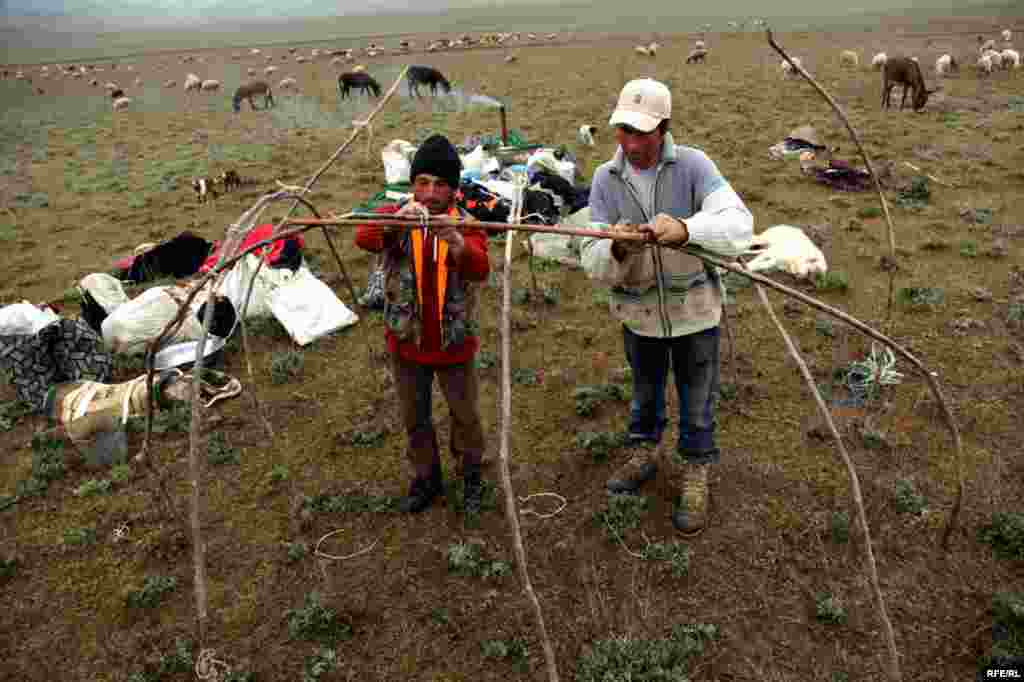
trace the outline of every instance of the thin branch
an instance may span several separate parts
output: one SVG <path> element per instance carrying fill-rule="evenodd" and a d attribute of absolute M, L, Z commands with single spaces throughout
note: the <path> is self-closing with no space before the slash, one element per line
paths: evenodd
<path fill-rule="evenodd" d="M 872 179 L 878 196 L 887 225 L 889 245 L 889 257 L 891 261 L 886 266 L 889 276 L 889 291 L 886 320 L 890 319 L 893 305 L 894 276 L 897 265 L 894 229 L 890 213 L 878 177 L 857 133 L 851 124 L 848 117 L 842 108 L 830 94 L 799 64 L 793 61 L 783 48 L 776 43 L 771 30 L 766 28 L 767 39 L 771 47 L 775 50 L 822 95 L 842 121 L 853 140 Z"/>
<path fill-rule="evenodd" d="M 828 409 L 823 400 L 812 376 L 798 349 L 776 315 L 762 287 L 755 282 L 754 287 L 771 320 L 779 331 L 791 356 L 798 366 L 803 377 L 813 396 L 816 405 L 828 426 L 849 475 L 851 490 L 864 538 L 865 559 L 869 570 L 869 576 L 879 617 L 882 622 L 889 656 L 887 673 L 891 681 L 902 680 L 892 624 L 887 614 L 884 600 L 879 583 L 877 567 L 873 551 L 871 536 L 864 507 L 858 475 Z"/>
<path fill-rule="evenodd" d="M 516 512 L 516 498 L 513 492 L 509 468 L 509 439 L 511 420 L 511 352 L 510 348 L 511 330 L 510 318 L 511 300 L 511 282 L 513 234 L 508 235 L 505 246 L 505 258 L 503 274 L 501 335 L 502 341 L 502 393 L 499 467 L 505 496 L 505 516 L 512 530 L 515 552 L 520 580 L 533 609 L 539 630 L 546 663 L 549 682 L 559 682 L 559 676 L 553 647 L 548 636 L 542 609 L 533 588 L 528 571 L 518 516 Z"/>

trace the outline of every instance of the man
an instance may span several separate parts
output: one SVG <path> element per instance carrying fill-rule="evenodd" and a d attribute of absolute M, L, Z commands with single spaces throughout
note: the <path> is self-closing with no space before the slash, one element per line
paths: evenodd
<path fill-rule="evenodd" d="M 596 169 L 589 199 L 591 219 L 617 235 L 645 233 L 646 242 L 588 238 L 581 245 L 583 265 L 592 278 L 611 284 L 610 311 L 622 322 L 625 352 L 634 377 L 629 428 L 629 459 L 606 484 L 611 493 L 632 492 L 656 475 L 659 459 L 670 471 L 676 491 L 680 477 L 686 479 L 671 519 L 678 531 L 694 535 L 705 528 L 708 502 L 708 466 L 720 460 L 715 441 L 714 409 L 719 387 L 719 327 L 723 292 L 719 276 L 696 257 L 659 246 L 691 244 L 724 256 L 735 256 L 746 250 L 752 236 L 752 215 L 712 162 L 701 150 L 675 144 L 669 129 L 672 96 L 664 83 L 642 78 L 625 84 L 610 120 L 619 146 L 613 159 Z M 680 409 L 680 436 L 674 453 L 666 457 L 659 444 L 668 422 L 665 413 L 665 387 L 670 364 L 673 368 Z"/>
<path fill-rule="evenodd" d="M 465 225 L 474 221 L 454 203 L 462 169 L 458 154 L 447 139 L 437 134 L 424 141 L 413 158 L 410 175 L 414 197 L 403 205 L 378 208 L 379 213 L 418 219 L 428 213 L 432 222 L 440 218 L 445 225 L 416 228 L 359 226 L 355 244 L 369 251 L 383 254 L 386 337 L 392 364 L 400 415 L 407 433 L 407 447 L 414 474 L 409 494 L 399 504 L 403 512 L 419 512 L 427 508 L 444 487 L 439 449 L 432 418 L 432 384 L 436 374 L 450 411 L 452 423 L 450 445 L 453 455 L 461 458 L 466 513 L 479 513 L 482 498 L 481 465 L 485 444 L 478 408 L 478 384 L 472 360 L 479 347 L 475 310 L 475 283 L 486 279 L 490 271 L 485 231 Z"/>

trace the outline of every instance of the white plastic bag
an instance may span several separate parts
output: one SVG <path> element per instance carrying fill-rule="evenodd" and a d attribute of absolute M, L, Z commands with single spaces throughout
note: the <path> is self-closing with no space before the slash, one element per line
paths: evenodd
<path fill-rule="evenodd" d="M 381 154 L 385 169 L 385 180 L 387 184 L 410 183 L 411 163 L 410 159 L 416 148 L 407 141 L 395 139 L 383 148 Z"/>
<path fill-rule="evenodd" d="M 0 336 L 13 335 L 34 335 L 42 328 L 61 319 L 49 308 L 42 309 L 26 301 L 21 303 L 13 304 L 0 308 Z"/>
<path fill-rule="evenodd" d="M 252 285 L 252 292 L 249 298 L 249 304 L 245 314 L 245 320 L 260 317 L 267 317 L 272 314 L 268 304 L 269 295 L 277 288 L 283 285 L 296 276 L 295 272 L 287 268 L 270 268 L 264 264 Z M 259 257 L 250 254 L 236 263 L 223 279 L 217 290 L 219 294 L 228 298 L 240 315 L 242 307 L 253 273 L 259 265 Z M 304 266 L 298 272 L 305 270 Z"/>
<path fill-rule="evenodd" d="M 268 304 L 271 311 L 297 344 L 304 346 L 325 335 L 342 328 L 355 324 L 359 317 L 341 301 L 327 285 L 306 270 L 270 294 Z"/>
<path fill-rule="evenodd" d="M 83 278 L 79 284 L 80 289 L 87 291 L 92 297 L 105 311 L 109 315 L 118 307 L 129 300 L 122 285 L 121 281 L 106 273 L 93 273 Z"/>
<path fill-rule="evenodd" d="M 120 305 L 103 321 L 101 328 L 104 342 L 112 353 L 133 354 L 144 354 L 148 343 L 157 337 L 171 320 L 175 318 L 180 307 L 180 302 L 184 302 L 189 294 L 186 287 L 163 286 L 148 289 L 135 298 Z M 166 340 L 166 345 L 198 339 L 203 325 L 197 314 L 199 307 L 208 299 L 208 291 L 204 290 L 197 295 L 178 330 Z"/>

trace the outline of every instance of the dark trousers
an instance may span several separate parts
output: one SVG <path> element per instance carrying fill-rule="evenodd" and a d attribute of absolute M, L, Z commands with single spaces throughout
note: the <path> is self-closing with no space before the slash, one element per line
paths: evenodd
<path fill-rule="evenodd" d="M 450 433 L 450 450 L 463 469 L 481 463 L 485 448 L 485 440 L 478 408 L 478 381 L 472 361 L 458 365 L 436 366 L 422 365 L 404 360 L 396 355 L 391 356 L 400 416 L 407 435 L 408 456 L 416 477 L 429 478 L 434 467 L 440 467 L 439 449 L 432 417 L 432 388 L 435 375 L 448 405 L 451 422 Z"/>
<path fill-rule="evenodd" d="M 665 405 L 665 389 L 670 365 L 673 370 L 679 405 L 680 430 L 677 452 L 688 463 L 713 463 L 719 461 L 719 451 L 715 444 L 715 426 L 714 410 L 719 390 L 719 352 L 720 330 L 717 326 L 701 332 L 673 338 L 641 337 L 623 326 L 625 353 L 633 372 L 633 394 L 628 437 L 633 441 L 659 443 L 668 422 Z"/>

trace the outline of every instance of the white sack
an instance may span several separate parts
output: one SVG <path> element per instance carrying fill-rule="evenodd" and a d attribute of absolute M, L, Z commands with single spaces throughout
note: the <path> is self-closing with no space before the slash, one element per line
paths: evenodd
<path fill-rule="evenodd" d="M 41 309 L 27 301 L 21 303 L 13 304 L 0 308 L 0 336 L 15 335 L 33 335 L 46 326 L 61 319 L 49 308 Z"/>
<path fill-rule="evenodd" d="M 121 305 L 130 299 L 125 292 L 121 281 L 106 273 L 93 273 L 83 278 L 79 283 L 79 287 L 88 292 L 92 297 L 104 310 L 108 315 Z"/>
<path fill-rule="evenodd" d="M 358 320 L 358 316 L 346 306 L 327 285 L 313 275 L 308 270 L 304 270 L 297 276 L 271 293 L 268 302 L 271 311 L 297 344 L 304 346 L 321 337 L 339 329 L 355 324 Z"/>
<path fill-rule="evenodd" d="M 157 337 L 171 320 L 177 316 L 180 305 L 188 296 L 187 287 L 161 286 L 148 289 L 135 298 L 123 303 L 103 321 L 101 328 L 104 342 L 112 353 L 133 354 L 144 354 L 148 343 Z M 208 297 L 208 290 L 204 290 L 197 295 L 177 332 L 168 338 L 165 345 L 198 339 L 202 329 L 201 321 L 196 314 Z"/>
<path fill-rule="evenodd" d="M 245 316 L 246 320 L 259 317 L 268 317 L 272 315 L 268 302 L 270 294 L 277 288 L 296 276 L 295 272 L 287 268 L 270 268 L 264 264 L 252 285 L 252 290 Z M 251 253 L 236 263 L 223 279 L 217 290 L 218 294 L 229 299 L 240 316 L 244 299 L 253 273 L 259 265 L 260 259 Z M 302 266 L 298 272 L 302 272 L 306 267 Z"/>

